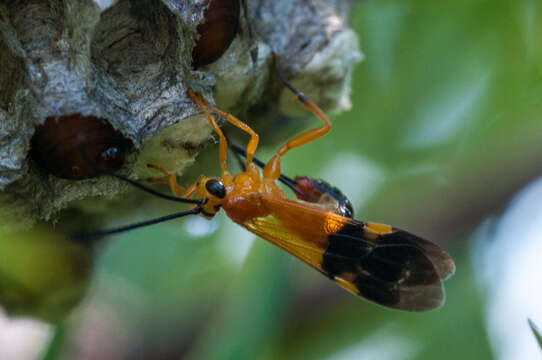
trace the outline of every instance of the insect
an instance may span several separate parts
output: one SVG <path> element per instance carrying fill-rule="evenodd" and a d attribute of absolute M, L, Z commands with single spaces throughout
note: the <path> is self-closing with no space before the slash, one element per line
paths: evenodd
<path fill-rule="evenodd" d="M 343 194 L 341 190 L 320 179 L 316 179 L 306 176 L 297 176 L 293 179 L 282 174 L 277 179 L 282 183 L 292 190 L 292 191 L 298 199 L 309 202 L 321 204 L 328 204 L 329 210 L 345 217 L 353 218 L 354 212 L 352 204 L 348 198 Z M 238 159 L 244 171 L 245 168 L 240 156 L 245 157 L 246 153 L 243 148 L 231 143 L 229 145 Z M 258 167 L 263 168 L 266 164 L 254 156 L 253 161 Z"/>
<path fill-rule="evenodd" d="M 281 248 L 328 277 L 345 289 L 370 301 L 391 308 L 412 311 L 423 311 L 440 307 L 444 302 L 444 291 L 442 282 L 455 272 L 454 262 L 444 250 L 437 245 L 407 232 L 387 225 L 360 221 L 336 213 L 337 201 L 330 209 L 330 202 L 320 202 L 321 195 L 315 197 L 298 195 L 298 199 L 289 199 L 276 183 L 281 177 L 280 159 L 290 150 L 316 140 L 329 132 L 331 125 L 329 120 L 321 109 L 296 89 L 282 76 L 275 63 L 276 71 L 281 80 L 295 95 L 296 99 L 320 119 L 325 124 L 300 135 L 281 146 L 260 172 L 253 157 L 260 138 L 250 127 L 233 116 L 214 107 L 200 94 L 188 89 L 188 94 L 206 116 L 210 125 L 219 137 L 219 157 L 221 169 L 221 177 L 201 177 L 184 191 L 177 183 L 174 175 L 154 165 L 148 165 L 166 176 L 154 182 L 168 182 L 174 195 L 157 194 L 170 200 L 192 204 L 190 210 L 95 234 L 106 235 L 197 213 L 207 219 L 212 219 L 222 208 L 230 219 L 249 231 Z M 249 134 L 250 138 L 245 151 L 246 159 L 245 170 L 234 176 L 227 170 L 226 163 L 228 144 L 212 113 L 222 116 L 230 123 Z M 303 181 L 297 180 L 295 187 L 299 190 L 304 188 L 316 189 L 316 185 L 303 186 Z M 148 192 L 156 192 L 130 180 L 126 180 Z M 323 189 L 323 194 L 332 192 L 329 186 Z"/>
<path fill-rule="evenodd" d="M 37 165 L 49 173 L 61 178 L 74 179 L 86 179 L 109 173 L 120 169 L 123 165 L 125 154 L 131 145 L 130 141 L 117 131 L 104 119 L 92 116 L 85 116 L 81 114 L 73 114 L 57 117 L 48 117 L 42 126 L 37 127 L 31 142 L 31 148 L 30 155 Z"/>

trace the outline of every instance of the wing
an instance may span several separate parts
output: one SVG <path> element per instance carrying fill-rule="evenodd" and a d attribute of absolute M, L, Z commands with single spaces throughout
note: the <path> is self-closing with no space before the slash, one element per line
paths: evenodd
<path fill-rule="evenodd" d="M 270 211 L 271 215 L 263 218 L 255 218 L 242 224 L 246 229 L 267 240 L 298 258 L 324 274 L 349 291 L 378 304 L 392 308 L 411 311 L 423 311 L 437 308 L 444 303 L 444 292 L 441 281 L 453 274 L 455 268 L 452 259 L 438 246 L 404 231 L 381 224 L 361 222 L 318 209 L 309 204 L 287 199 L 278 199 L 264 196 L 261 201 Z"/>

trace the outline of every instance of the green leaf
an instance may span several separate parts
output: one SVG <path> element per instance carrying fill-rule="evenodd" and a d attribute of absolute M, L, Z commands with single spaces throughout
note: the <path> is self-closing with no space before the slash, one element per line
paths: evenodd
<path fill-rule="evenodd" d="M 62 348 L 65 331 L 65 327 L 62 323 L 61 325 L 57 326 L 52 339 L 42 360 L 55 360 L 60 359 L 63 348 Z"/>
<path fill-rule="evenodd" d="M 541 349 L 542 349 L 542 335 L 539 329 L 538 328 L 531 319 L 528 319 L 528 323 Z"/>

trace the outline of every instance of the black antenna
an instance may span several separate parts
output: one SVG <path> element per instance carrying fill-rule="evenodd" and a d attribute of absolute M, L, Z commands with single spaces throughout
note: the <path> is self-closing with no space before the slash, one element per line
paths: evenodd
<path fill-rule="evenodd" d="M 92 162 L 88 156 L 85 145 L 80 142 L 79 147 L 80 153 L 87 163 L 94 165 L 106 175 L 109 175 L 126 182 L 148 193 L 161 198 L 172 201 L 192 204 L 201 205 L 205 202 L 201 199 L 191 199 L 179 197 L 172 196 L 161 193 L 151 188 L 130 179 L 125 176 L 106 171 L 97 164 Z"/>
<path fill-rule="evenodd" d="M 102 238 L 106 236 L 147 226 L 183 217 L 188 215 L 197 214 L 201 213 L 201 207 L 198 206 L 188 211 L 179 212 L 149 220 L 139 222 L 128 225 L 123 226 L 116 228 L 92 232 L 87 232 L 79 233 L 69 236 L 69 240 L 77 242 L 88 242 Z"/>
<path fill-rule="evenodd" d="M 274 65 L 274 69 L 282 83 L 289 89 L 303 102 L 306 98 L 306 97 L 303 93 L 298 90 L 288 81 L 280 70 L 278 66 L 278 63 L 276 54 L 274 52 L 270 55 L 272 55 L 273 65 Z"/>
<path fill-rule="evenodd" d="M 161 198 L 172 201 L 192 204 L 201 205 L 206 201 L 202 199 L 191 199 L 179 197 L 172 196 L 158 192 L 151 188 L 130 179 L 122 175 L 112 173 L 108 175 L 115 177 L 128 183 L 135 187 L 136 187 L 148 193 Z"/>
<path fill-rule="evenodd" d="M 152 195 L 171 201 L 198 205 L 192 209 L 160 217 L 123 226 L 116 228 L 91 232 L 85 232 L 74 234 L 68 237 L 69 240 L 83 243 L 88 242 L 102 238 L 106 236 L 134 229 L 159 223 L 193 214 L 199 214 L 202 210 L 201 206 L 205 203 L 206 199 L 191 199 L 166 195 L 121 175 L 113 173 L 107 173 L 104 175 L 110 175 Z M 85 159 L 91 163 L 87 155 L 86 150 L 83 144 L 80 144 L 80 152 Z"/>

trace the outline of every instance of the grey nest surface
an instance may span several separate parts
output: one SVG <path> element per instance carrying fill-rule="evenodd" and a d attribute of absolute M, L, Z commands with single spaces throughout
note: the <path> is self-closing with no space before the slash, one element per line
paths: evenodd
<path fill-rule="evenodd" d="M 199 150 L 208 143 L 213 134 L 206 119 L 187 95 L 187 89 L 194 89 L 225 111 L 231 112 L 250 124 L 259 119 L 242 117 L 253 108 L 275 108 L 285 115 L 295 114 L 298 109 L 273 75 L 270 54 L 276 53 L 281 70 L 292 82 L 326 110 L 339 111 L 349 107 L 349 86 L 353 65 L 361 59 L 357 37 L 343 18 L 353 1 L 295 0 L 118 0 L 31 0 L 27 1 L 2 1 L 0 8 L 0 187 L 1 213 L 20 219 L 29 224 L 37 220 L 54 220 L 60 210 L 77 200 L 115 195 L 127 187 L 109 175 L 89 174 L 69 162 L 74 155 L 78 162 L 93 161 L 92 151 L 119 160 L 114 170 L 136 179 L 157 175 L 145 166 L 150 162 L 179 175 L 193 162 Z M 199 41 L 205 42 L 205 29 L 214 34 L 233 33 L 222 53 L 205 60 L 196 50 Z M 95 134 L 83 125 L 71 127 L 84 135 L 67 131 L 59 120 L 70 118 L 80 124 L 99 124 Z M 46 132 L 41 143 L 34 138 L 49 120 L 63 129 Z M 67 178 L 53 168 L 63 166 L 65 162 L 78 176 Z M 51 157 L 59 148 L 67 159 Z M 107 159 L 102 166 L 104 171 L 113 163 Z M 201 45 L 204 53 L 211 47 Z"/>

